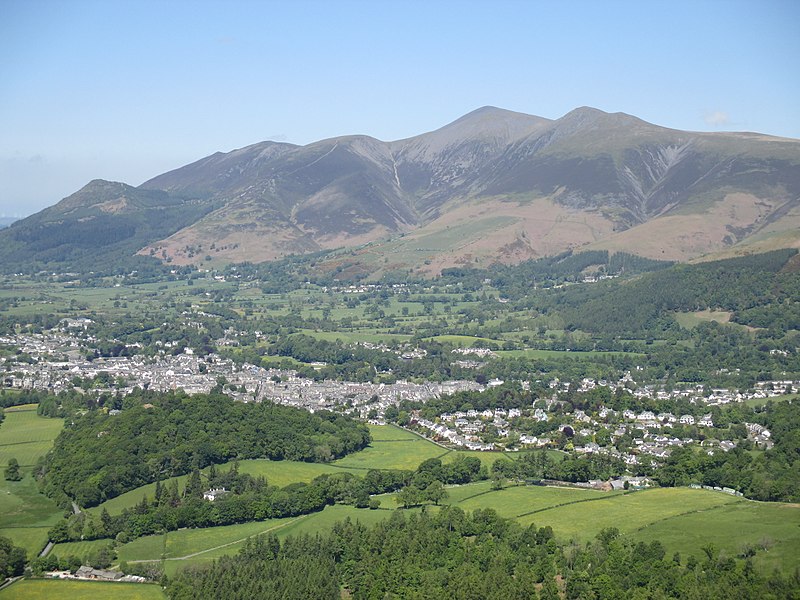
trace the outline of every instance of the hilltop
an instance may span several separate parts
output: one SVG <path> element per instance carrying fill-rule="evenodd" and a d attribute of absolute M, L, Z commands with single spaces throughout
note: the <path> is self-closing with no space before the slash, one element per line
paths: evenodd
<path fill-rule="evenodd" d="M 800 246 L 800 141 L 751 133 L 697 133 L 659 127 L 629 115 L 581 107 L 555 120 L 484 106 L 435 131 L 388 143 L 366 136 L 343 136 L 301 146 L 267 141 L 208 157 L 151 179 L 138 187 L 96 180 L 55 205 L 0 232 L 0 257 L 8 269 L 39 267 L 86 268 L 91 265 L 130 263 L 134 255 L 177 265 L 270 261 L 289 255 L 349 248 L 351 253 L 321 261 L 330 269 L 345 262 L 357 272 L 376 274 L 386 271 L 416 269 L 432 273 L 451 266 L 517 262 L 570 250 L 603 249 L 628 252 L 652 258 L 684 261 L 707 255 Z"/>

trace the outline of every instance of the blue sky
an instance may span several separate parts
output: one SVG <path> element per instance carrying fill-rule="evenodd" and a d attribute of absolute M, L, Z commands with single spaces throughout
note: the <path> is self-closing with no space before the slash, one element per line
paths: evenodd
<path fill-rule="evenodd" d="M 554 119 L 581 105 L 632 114 L 658 125 L 698 131 L 750 130 L 800 139 L 800 2 L 794 0 L 710 1 L 415 1 L 253 1 L 205 2 L 162 1 L 0 0 L 0 216 L 25 216 L 57 202 L 96 177 L 137 185 L 156 175 L 211 154 L 268 139 L 304 144 L 327 137 L 359 133 L 390 141 L 433 130 L 480 106 L 491 105 Z"/>

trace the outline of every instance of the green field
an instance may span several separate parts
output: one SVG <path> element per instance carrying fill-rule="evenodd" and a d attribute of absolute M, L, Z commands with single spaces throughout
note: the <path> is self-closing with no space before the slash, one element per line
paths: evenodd
<path fill-rule="evenodd" d="M 53 501 L 39 493 L 31 472 L 38 458 L 48 451 L 63 425 L 62 419 L 51 419 L 37 416 L 35 405 L 5 408 L 5 419 L 0 428 L 0 465 L 5 466 L 10 458 L 16 458 L 21 466 L 22 480 L 18 482 L 0 480 L 0 535 L 10 538 L 15 544 L 25 548 L 30 559 L 47 544 L 47 530 L 60 519 L 62 511 L 58 509 Z"/>
<path fill-rule="evenodd" d="M 10 458 L 16 458 L 24 473 L 29 473 L 36 461 L 48 451 L 63 425 L 63 420 L 40 417 L 36 413 L 36 404 L 5 409 L 6 419 L 0 427 L 0 464 L 6 466 Z"/>
<path fill-rule="evenodd" d="M 669 554 L 679 552 L 683 557 L 703 555 L 703 547 L 710 543 L 722 553 L 736 557 L 746 544 L 758 548 L 754 560 L 759 569 L 790 572 L 797 567 L 800 554 L 800 508 L 794 505 L 758 503 L 720 493 L 684 488 L 669 488 L 627 493 L 613 493 L 575 488 L 514 485 L 493 491 L 491 481 L 482 482 L 447 487 L 448 498 L 443 502 L 469 511 L 491 508 L 503 517 L 514 518 L 523 525 L 551 526 L 558 540 L 585 543 L 606 527 L 617 527 L 623 533 L 644 541 L 661 540 Z M 337 521 L 348 518 L 370 524 L 389 517 L 396 508 L 395 494 L 379 495 L 380 510 L 359 509 L 342 505 L 330 506 L 320 512 L 297 517 L 202 529 L 185 529 L 137 539 L 117 547 L 117 562 L 159 562 L 168 576 L 187 566 L 200 566 L 223 555 L 236 553 L 248 537 L 272 531 L 280 537 L 326 531 Z M 239 462 L 239 471 L 265 476 L 271 484 L 283 486 L 299 481 L 309 481 L 323 473 L 349 472 L 362 476 L 365 469 L 415 469 L 423 460 L 437 456 L 447 463 L 463 455 L 476 457 L 489 466 L 496 460 L 515 460 L 520 454 L 449 451 L 407 430 L 393 426 L 370 426 L 373 441 L 366 449 L 329 464 L 286 461 L 251 460 Z M 20 484 L 4 483 L 13 492 L 0 496 L 0 534 L 8 535 L 34 553 L 44 545 L 48 527 L 62 515 L 47 499 L 37 493 L 33 480 L 28 476 Z M 81 597 L 82 593 L 117 598 L 161 598 L 159 587 L 88 583 L 79 585 L 104 586 L 102 593 L 72 586 L 73 582 L 21 582 L 10 588 L 20 595 L 0 594 L 0 598 Z M 0 431 L 0 440 L 44 442 L 57 433 L 60 422 L 39 418 L 29 410 L 11 410 Z M 140 501 L 143 495 L 153 496 L 152 483 L 90 510 L 93 514 L 105 507 L 113 514 Z M 72 555 L 85 559 L 109 540 L 58 544 L 52 552 L 61 558 Z M 132 593 L 150 594 L 158 595 L 127 596 Z"/>
<path fill-rule="evenodd" d="M 632 533 L 661 520 L 741 501 L 740 499 L 721 493 L 683 488 L 662 488 L 618 496 L 610 494 L 599 496 L 597 501 L 568 504 L 538 511 L 520 518 L 522 524 L 534 523 L 551 525 L 560 537 L 567 539 L 575 539 L 582 542 L 590 540 L 603 528 L 616 527 L 623 533 Z"/>
<path fill-rule="evenodd" d="M 790 399 L 796 398 L 798 396 L 795 394 L 786 394 L 784 395 L 775 396 L 767 398 L 757 398 L 746 400 L 745 399 L 744 404 L 751 407 L 762 406 L 770 402 L 781 402 Z"/>
<path fill-rule="evenodd" d="M 413 470 L 426 459 L 442 456 L 451 452 L 417 435 L 393 426 L 370 426 L 370 430 L 373 436 L 373 441 L 366 449 L 337 460 L 333 464 L 342 467 L 365 470 L 372 469 L 402 469 Z"/>
<path fill-rule="evenodd" d="M 147 484 L 106 501 L 95 507 L 88 509 L 87 512 L 98 517 L 104 508 L 112 515 L 120 514 L 125 509 L 129 509 L 141 502 L 143 498 L 153 499 L 155 493 L 156 483 Z M 173 480 L 177 480 L 179 485 L 179 490 L 183 490 L 188 475 L 184 475 L 166 480 L 162 485 L 169 485 Z"/>
<path fill-rule="evenodd" d="M 107 598 L 113 598 L 117 600 L 162 600 L 166 598 L 160 586 L 155 584 L 115 583 L 83 581 L 28 580 L 21 580 L 0 592 L 0 600 L 95 600 Z"/>
<path fill-rule="evenodd" d="M 498 491 L 490 491 L 485 494 L 466 499 L 458 504 L 462 508 L 466 511 L 472 511 L 479 508 L 492 508 L 497 511 L 500 516 L 511 518 L 518 518 L 522 521 L 526 521 L 527 517 L 523 516 L 563 504 L 568 504 L 587 501 L 612 498 L 618 494 L 592 490 L 569 488 L 530 486 L 507 487 Z"/>
<path fill-rule="evenodd" d="M 226 554 L 235 554 L 248 537 L 273 532 L 281 538 L 291 535 L 311 534 L 329 529 L 335 522 L 349 518 L 367 524 L 372 524 L 390 516 L 391 510 L 379 510 L 357 509 L 351 506 L 336 505 L 327 507 L 323 511 L 302 516 L 199 529 L 185 529 L 139 538 L 117 548 L 118 561 L 137 562 L 161 562 L 166 573 L 170 574 L 183 567 L 205 563 Z M 106 540 L 57 544 L 52 552 L 60 557 L 73 555 L 84 558 L 109 542 Z M 394 509 L 396 505 L 385 502 L 387 508 Z"/>
<path fill-rule="evenodd" d="M 737 556 L 745 544 L 757 546 L 763 542 L 768 547 L 767 551 L 759 548 L 754 559 L 755 564 L 765 572 L 770 572 L 777 568 L 789 573 L 798 566 L 800 559 L 800 505 L 762 503 L 747 501 L 738 501 L 720 505 L 707 510 L 681 515 L 672 519 L 667 518 L 637 530 L 633 535 L 648 541 L 657 539 L 662 542 L 669 553 L 680 552 L 683 556 L 694 555 L 700 558 L 703 554 L 702 548 L 710 544 L 729 556 Z"/>
<path fill-rule="evenodd" d="M 676 321 L 685 329 L 692 329 L 705 322 L 729 323 L 732 313 L 725 311 L 716 311 L 704 310 L 693 312 L 678 312 L 673 315 Z"/>
<path fill-rule="evenodd" d="M 75 556 L 81 559 L 83 564 L 88 564 L 90 556 L 102 548 L 106 547 L 113 541 L 109 539 L 100 539 L 98 540 L 60 543 L 53 546 L 51 553 L 60 558 L 65 558 L 71 556 Z"/>
<path fill-rule="evenodd" d="M 471 347 L 477 343 L 482 346 L 497 345 L 503 346 L 505 341 L 499 340 L 489 340 L 491 339 L 462 335 L 439 335 L 427 339 L 441 342 L 439 343 L 450 344 L 463 348 Z"/>

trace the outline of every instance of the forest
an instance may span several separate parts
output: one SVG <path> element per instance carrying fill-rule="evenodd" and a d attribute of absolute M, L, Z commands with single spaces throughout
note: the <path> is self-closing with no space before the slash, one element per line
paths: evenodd
<path fill-rule="evenodd" d="M 59 436 L 40 469 L 42 491 L 64 504 L 69 497 L 84 507 L 93 506 L 141 485 L 233 459 L 267 458 L 272 460 L 329 461 L 365 447 L 370 439 L 367 427 L 345 416 L 322 412 L 313 414 L 300 409 L 267 403 L 249 404 L 238 402 L 223 394 L 201 394 L 190 396 L 181 391 L 162 394 L 141 391 L 124 398 L 122 411 L 116 414 L 103 410 L 91 410 L 75 417 Z"/>
<path fill-rule="evenodd" d="M 604 529 L 590 543 L 557 545 L 550 527 L 523 526 L 498 516 L 492 508 L 467 513 L 456 507 L 446 507 L 435 513 L 394 513 L 391 518 L 370 527 L 347 520 L 334 525 L 331 532 L 288 538 L 282 541 L 271 535 L 251 539 L 237 556 L 220 558 L 210 566 L 183 570 L 169 580 L 165 591 L 171 600 L 210 599 L 336 599 L 347 596 L 356 600 L 378 598 L 457 598 L 467 600 L 634 598 L 798 598 L 800 576 L 763 575 L 755 571 L 749 559 L 740 562 L 720 554 L 711 544 L 703 548 L 703 556 L 667 555 L 660 541 L 634 543 L 612 528 Z"/>

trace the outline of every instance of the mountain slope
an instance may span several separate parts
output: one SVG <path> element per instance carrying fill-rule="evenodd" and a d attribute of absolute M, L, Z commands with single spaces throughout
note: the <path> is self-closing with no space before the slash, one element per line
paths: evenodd
<path fill-rule="evenodd" d="M 80 260 L 81 235 L 101 223 L 106 233 L 91 243 L 116 255 L 137 253 L 180 264 L 271 260 L 284 255 L 344 247 L 354 249 L 338 258 L 364 272 L 415 268 L 432 272 L 451 265 L 516 261 L 583 247 L 623 250 L 652 257 L 686 260 L 710 253 L 792 246 L 800 242 L 800 141 L 747 133 L 697 133 L 667 129 L 621 113 L 611 114 L 583 106 L 556 121 L 485 106 L 433 132 L 387 143 L 365 136 L 344 136 L 301 146 L 267 141 L 227 153 L 218 153 L 150 180 L 138 188 L 95 182 L 53 207 L 0 233 L 5 258 L 14 262 L 27 252 L 37 260 L 57 260 L 52 241 L 63 239 L 69 261 Z"/>
<path fill-rule="evenodd" d="M 142 261 L 132 260 L 137 251 L 150 240 L 160 238 L 192 224 L 214 206 L 210 202 L 179 200 L 160 190 L 144 190 L 121 183 L 95 180 L 57 204 L 23 220 L 17 221 L 2 231 L 0 238 L 0 262 L 6 270 L 66 269 L 83 271 L 136 268 Z"/>

